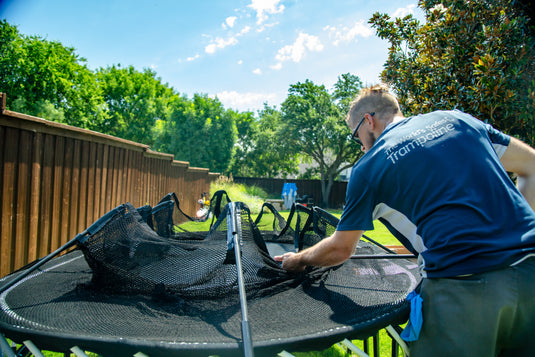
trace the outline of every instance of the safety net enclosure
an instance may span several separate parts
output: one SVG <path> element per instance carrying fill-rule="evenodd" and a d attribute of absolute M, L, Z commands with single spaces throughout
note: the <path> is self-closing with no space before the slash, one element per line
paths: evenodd
<path fill-rule="evenodd" d="M 153 356 L 238 356 L 243 348 L 239 290 L 234 247 L 228 241 L 229 234 L 238 232 L 239 248 L 254 354 L 270 356 L 282 350 L 293 351 L 322 350 L 345 338 L 355 339 L 368 337 L 387 325 L 405 321 L 408 315 L 407 294 L 416 287 L 419 277 L 415 263 L 402 259 L 377 259 L 351 260 L 333 268 L 310 268 L 299 274 L 287 273 L 272 255 L 304 248 L 331 234 L 336 229 L 337 219 L 321 209 L 294 205 L 286 220 L 269 204 L 264 205 L 261 213 L 254 221 L 246 204 L 236 202 L 230 210 L 230 200 L 224 191 L 213 196 L 209 214 L 201 219 L 193 219 L 182 212 L 174 194 L 167 195 L 156 206 L 135 208 L 128 203 L 119 206 L 102 217 L 76 239 L 77 249 L 48 261 L 30 273 L 31 265 L 0 280 L 0 332 L 14 341 L 32 340 L 39 348 L 62 352 L 74 346 L 106 356 L 130 356 L 138 352 Z M 361 241 L 355 253 L 385 255 L 385 250 L 372 243 Z M 240 225 L 228 230 L 231 218 Z"/>

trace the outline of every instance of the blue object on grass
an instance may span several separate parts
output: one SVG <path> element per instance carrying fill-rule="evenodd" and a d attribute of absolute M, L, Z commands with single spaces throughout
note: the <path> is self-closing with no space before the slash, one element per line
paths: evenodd
<path fill-rule="evenodd" d="M 282 195 L 281 193 L 281 198 L 284 198 L 284 195 L 296 196 L 297 188 L 295 183 L 284 183 L 283 188 Z"/>

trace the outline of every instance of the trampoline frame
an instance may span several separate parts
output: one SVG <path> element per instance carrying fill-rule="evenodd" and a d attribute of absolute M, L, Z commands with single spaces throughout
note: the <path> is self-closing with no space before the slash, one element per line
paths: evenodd
<path fill-rule="evenodd" d="M 238 278 L 240 301 L 242 320 L 242 351 L 245 357 L 253 357 L 253 341 L 249 324 L 246 299 L 242 273 L 240 247 L 241 232 L 240 215 L 240 203 L 229 202 L 229 215 L 227 215 L 227 244 L 229 248 L 234 250 Z M 24 272 L 20 274 L 0 288 L 0 296 L 39 268 L 64 251 L 84 242 L 90 235 L 108 222 L 117 212 L 120 206 L 107 213 L 92 224 L 91 226 L 61 247 L 45 257 L 38 260 Z M 3 355 L 12 356 L 19 356 L 16 352 L 23 348 L 27 349 L 36 356 L 38 356 L 37 347 L 29 340 L 23 341 L 23 345 L 18 348 L 10 346 L 7 340 L 7 336 L 0 332 L 0 347 Z M 393 254 L 373 255 L 355 255 L 350 258 L 357 259 L 401 259 L 414 258 L 414 255 L 397 255 L 394 251 Z M 407 345 L 403 342 L 395 328 L 390 325 L 386 329 L 388 333 L 396 344 L 399 344 L 406 355 L 410 354 Z M 352 350 L 356 348 L 347 338 L 340 342 L 340 344 Z M 77 356 L 85 356 L 84 352 L 76 346 L 69 348 Z M 115 339 L 103 337 L 102 342 L 106 344 L 113 344 Z M 362 356 L 368 356 L 367 352 L 355 352 Z M 307 230 L 312 223 L 310 220 L 305 223 Z M 142 352 L 136 352 L 135 356 L 141 356 Z M 364 237 L 375 243 L 378 244 L 367 237 Z M 280 353 L 288 353 L 284 351 Z"/>

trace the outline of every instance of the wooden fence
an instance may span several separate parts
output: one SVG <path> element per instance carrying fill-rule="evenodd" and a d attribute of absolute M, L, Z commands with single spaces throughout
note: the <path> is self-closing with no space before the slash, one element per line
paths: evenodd
<path fill-rule="evenodd" d="M 305 195 L 313 197 L 314 204 L 321 207 L 323 199 L 320 180 L 288 179 L 249 178 L 245 177 L 234 177 L 233 180 L 237 183 L 241 183 L 250 186 L 256 186 L 265 190 L 268 194 L 280 198 L 283 189 L 284 183 L 295 183 L 297 188 L 297 194 L 300 198 Z M 329 198 L 329 208 L 342 208 L 345 202 L 345 197 L 347 186 L 347 182 L 341 181 L 335 181 L 331 190 Z"/>
<path fill-rule="evenodd" d="M 94 132 L 73 127 L 6 110 L 6 95 L 1 93 L 0 136 L 0 278 L 38 258 L 45 256 L 72 239 L 105 213 L 122 203 L 129 202 L 138 207 L 146 204 L 155 205 L 166 193 L 175 192 L 185 213 L 192 214 L 198 209 L 196 202 L 204 191 L 209 192 L 210 183 L 220 175 L 206 169 L 190 167 L 188 162 L 174 161 L 172 155 L 153 152 L 145 145 Z"/>

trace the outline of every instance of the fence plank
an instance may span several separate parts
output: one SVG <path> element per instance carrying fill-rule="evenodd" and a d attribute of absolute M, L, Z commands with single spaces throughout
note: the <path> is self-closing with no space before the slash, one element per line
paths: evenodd
<path fill-rule="evenodd" d="M 24 265 L 28 257 L 28 230 L 30 213 L 29 211 L 30 187 L 31 148 L 32 138 L 32 134 L 26 131 L 21 131 L 19 138 L 18 153 L 17 182 L 16 188 L 15 225 L 15 244 L 14 269 L 18 269 Z"/>
<path fill-rule="evenodd" d="M 106 204 L 107 200 L 108 180 L 108 172 L 109 150 L 109 145 L 103 145 L 102 149 L 103 153 L 102 160 L 102 167 L 101 176 L 102 184 L 101 182 L 100 203 L 100 212 L 107 212 L 107 208 Z"/>
<path fill-rule="evenodd" d="M 52 250 L 50 246 L 51 226 L 52 197 L 53 197 L 53 175 L 54 145 L 54 136 L 46 134 L 44 138 L 44 143 L 43 160 L 41 186 L 41 192 L 46 193 L 42 197 L 40 203 L 40 227 L 43 227 L 40 231 L 38 251 L 40 256 L 44 256 Z"/>
<path fill-rule="evenodd" d="M 66 243 L 70 240 L 69 233 L 69 218 L 72 213 L 70 207 L 71 188 L 73 161 L 73 150 L 74 146 L 73 139 L 69 138 L 65 138 L 64 145 L 64 156 L 62 186 L 61 209 L 60 242 L 60 246 Z"/>
<path fill-rule="evenodd" d="M 103 145 L 98 143 L 94 143 L 94 170 L 95 174 L 94 179 L 94 196 L 92 216 L 93 216 L 93 221 L 97 219 L 104 214 L 103 209 L 101 212 L 102 182 L 102 158 L 103 154 L 102 147 Z"/>
<path fill-rule="evenodd" d="M 118 150 L 117 157 L 117 182 L 115 203 L 114 206 L 119 205 L 123 200 L 123 193 L 126 183 L 126 177 L 125 154 L 125 150 L 121 148 Z"/>
<path fill-rule="evenodd" d="M 118 163 L 118 154 L 119 148 L 111 148 L 110 155 L 110 165 L 109 169 L 110 179 L 111 184 L 109 188 L 109 198 L 110 196 L 109 204 L 106 210 L 110 210 L 117 205 L 115 205 L 117 199 L 117 195 L 118 177 L 117 179 L 118 171 L 117 167 Z"/>
<path fill-rule="evenodd" d="M 132 202 L 135 206 L 139 207 L 144 205 L 141 192 L 142 191 L 141 180 L 141 172 L 142 154 L 137 152 L 132 152 L 132 165 L 131 163 L 132 171 L 132 184 L 133 186 L 131 191 L 132 193 Z"/>
<path fill-rule="evenodd" d="M 2 214 L 0 232 L 1 232 L 0 249 L 0 270 L 3 274 L 13 270 L 14 242 L 14 217 L 15 193 L 18 144 L 17 146 L 18 135 L 18 131 L 11 128 L 6 128 L 3 140 L 4 146 L 3 159 L 4 163 L 2 193 Z"/>
<path fill-rule="evenodd" d="M 43 156 L 42 158 L 43 150 L 43 134 L 39 133 L 35 133 L 33 137 L 32 149 L 32 158 L 30 198 L 30 215 L 28 245 L 28 261 L 33 261 L 39 257 L 37 249 L 38 245 L 39 229 L 40 200 L 41 196 L 41 171 Z"/>
<path fill-rule="evenodd" d="M 62 217 L 61 206 L 63 195 L 62 186 L 63 180 L 63 168 L 65 156 L 64 145 L 64 137 L 58 136 L 60 137 L 56 137 L 54 169 L 53 186 L 53 202 L 52 206 L 51 235 L 51 249 L 54 250 L 60 247 L 60 231 L 60 217 Z"/>
<path fill-rule="evenodd" d="M 95 187 L 96 173 L 95 175 L 96 167 L 96 143 L 90 142 L 88 146 L 87 159 L 87 192 L 86 213 L 87 217 L 86 222 L 86 226 L 90 225 L 91 223 L 95 221 L 94 213 L 95 197 Z"/>
<path fill-rule="evenodd" d="M 80 233 L 79 228 L 79 217 L 81 213 L 80 202 L 80 198 L 81 162 L 81 158 L 82 142 L 79 140 L 75 140 L 73 147 L 73 160 L 71 180 L 70 210 L 71 214 L 69 218 L 69 236 L 72 237 L 76 236 L 76 234 Z"/>
<path fill-rule="evenodd" d="M 125 191 L 123 194 L 122 201 L 130 200 L 134 206 L 138 207 L 137 202 L 134 200 L 132 180 L 133 180 L 133 170 L 134 172 L 133 166 L 134 162 L 133 158 L 134 154 L 132 151 L 125 151 L 125 168 L 124 172 L 125 178 Z"/>
<path fill-rule="evenodd" d="M 88 178 L 88 172 L 89 150 L 89 142 L 83 141 L 81 146 L 80 163 L 80 187 L 79 204 L 78 227 L 77 232 L 82 232 L 87 226 L 87 212 Z"/>

